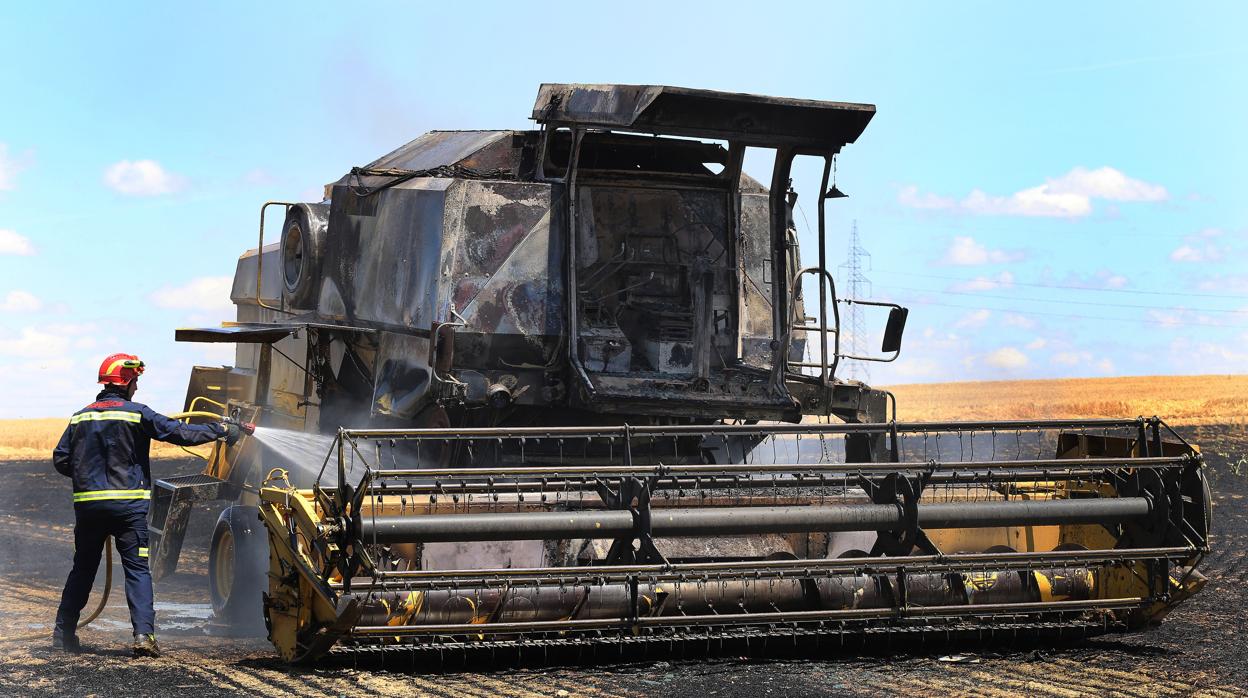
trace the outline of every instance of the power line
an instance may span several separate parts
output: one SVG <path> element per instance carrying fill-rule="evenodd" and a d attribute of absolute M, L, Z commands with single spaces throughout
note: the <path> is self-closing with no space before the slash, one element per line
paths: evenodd
<path fill-rule="evenodd" d="M 1087 231 L 1075 225 L 1062 224 L 1045 231 L 1033 229 L 1020 230 L 1006 225 L 993 225 L 991 235 L 1021 235 L 1033 238 L 1046 238 L 1055 234 L 1087 236 Z M 934 231 L 948 232 L 954 235 L 968 237 L 987 233 L 986 229 L 970 230 L 936 222 L 899 220 L 892 223 L 893 227 L 919 229 L 929 235 Z M 1135 239 L 1149 239 L 1179 241 L 1186 241 L 1199 237 L 1199 233 L 1148 233 L 1135 231 L 1109 230 L 1100 229 L 1096 233 L 1096 237 L 1119 237 Z"/>
<path fill-rule="evenodd" d="M 1217 294 L 1173 291 L 1154 291 L 1130 289 L 1096 288 L 1072 285 L 1031 283 L 1012 281 L 1009 285 L 1043 288 L 1147 295 L 1204 297 L 1240 300 L 1248 300 L 1248 295 Z M 876 269 L 875 272 L 896 275 L 965 282 L 973 282 L 983 280 L 993 281 L 982 278 L 970 279 L 963 277 L 917 273 Z"/>
<path fill-rule="evenodd" d="M 1022 311 L 1006 308 L 992 308 L 980 306 L 933 302 L 925 302 L 918 305 L 1004 312 L 1025 316 L 1041 316 L 1074 319 L 1148 324 L 1214 327 L 1219 328 L 1231 328 L 1248 327 L 1248 325 L 1226 325 L 1203 322 L 1189 322 L 1178 320 L 1165 320 L 1142 318 L 1129 318 L 1073 314 L 1053 313 L 1041 311 Z"/>
<path fill-rule="evenodd" d="M 839 267 L 842 273 L 842 282 L 848 289 L 850 298 L 857 299 L 870 298 L 872 294 L 870 281 L 864 273 L 864 261 L 870 267 L 870 255 L 860 244 L 857 221 L 854 220 L 851 231 L 847 261 Z M 858 356 L 865 355 L 866 324 L 861 305 L 854 304 L 849 307 L 850 320 L 849 353 Z M 869 371 L 862 361 L 848 360 L 850 379 L 865 381 L 869 380 Z"/>
<path fill-rule="evenodd" d="M 1108 303 L 1062 299 L 1047 299 L 996 295 L 971 291 L 958 291 L 927 289 L 898 286 L 891 286 L 895 289 L 923 293 L 933 293 L 945 295 L 958 295 L 1014 301 L 1053 303 L 1072 305 L 1144 309 L 1175 312 L 1200 312 L 1242 314 L 1248 317 L 1248 310 L 1230 309 L 1189 308 L 1134 304 Z"/>

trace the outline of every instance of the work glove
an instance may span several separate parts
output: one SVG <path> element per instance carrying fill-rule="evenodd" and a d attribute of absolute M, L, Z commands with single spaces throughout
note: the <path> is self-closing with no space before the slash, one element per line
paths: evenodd
<path fill-rule="evenodd" d="M 231 420 L 224 420 L 220 425 L 224 431 L 223 438 L 228 445 L 233 445 L 241 438 L 243 431 L 239 424 Z"/>

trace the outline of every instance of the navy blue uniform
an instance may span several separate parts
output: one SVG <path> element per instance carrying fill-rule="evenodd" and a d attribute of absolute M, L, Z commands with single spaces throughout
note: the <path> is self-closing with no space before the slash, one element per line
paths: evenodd
<path fill-rule="evenodd" d="M 73 415 L 52 456 L 57 472 L 72 478 L 76 521 L 74 564 L 66 583 L 56 618 L 56 635 L 72 636 L 95 579 L 105 539 L 111 535 L 122 558 L 126 582 L 126 592 L 135 635 L 154 633 L 154 615 L 151 578 L 148 566 L 147 514 L 152 484 L 149 459 L 150 439 L 186 446 L 206 443 L 225 436 L 225 430 L 220 424 L 190 425 L 170 419 L 110 388 L 97 395 L 96 401 Z"/>

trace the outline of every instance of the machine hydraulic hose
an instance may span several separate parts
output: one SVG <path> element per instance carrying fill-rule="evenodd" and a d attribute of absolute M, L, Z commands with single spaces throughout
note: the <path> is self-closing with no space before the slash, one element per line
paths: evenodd
<path fill-rule="evenodd" d="M 220 414 L 208 411 L 196 410 L 176 413 L 169 415 L 170 419 L 180 420 L 194 418 L 203 418 L 212 419 L 220 421 L 225 418 Z"/>

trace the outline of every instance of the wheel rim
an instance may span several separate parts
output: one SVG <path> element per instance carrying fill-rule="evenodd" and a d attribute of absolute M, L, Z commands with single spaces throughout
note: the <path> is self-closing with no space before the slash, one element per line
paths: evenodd
<path fill-rule="evenodd" d="M 214 601 L 222 608 L 228 603 L 232 587 L 235 546 L 234 536 L 227 528 L 217 540 L 214 557 L 215 563 L 212 571 L 214 586 L 216 592 Z"/>

